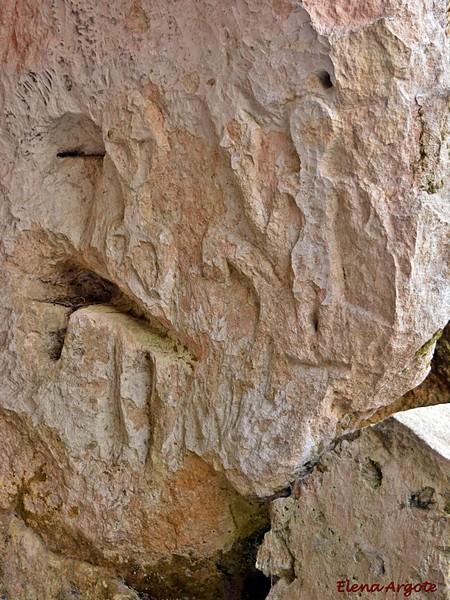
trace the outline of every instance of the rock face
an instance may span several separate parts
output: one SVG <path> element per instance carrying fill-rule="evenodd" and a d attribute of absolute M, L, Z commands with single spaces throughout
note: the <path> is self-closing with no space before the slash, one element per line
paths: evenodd
<path fill-rule="evenodd" d="M 7 0 L 2 7 L 1 70 L 1 341 L 1 502 L 5 516 L 15 510 L 25 526 L 42 536 L 48 549 L 70 559 L 110 568 L 137 589 L 164 598 L 180 596 L 179 572 L 188 573 L 182 592 L 204 598 L 239 597 L 245 587 L 245 555 L 268 520 L 258 499 L 278 494 L 331 440 L 389 406 L 425 377 L 437 332 L 447 323 L 445 249 L 448 154 L 448 70 L 443 6 L 430 0 L 352 2 L 344 1 L 241 0 L 230 3 L 143 1 L 108 2 Z"/>
<path fill-rule="evenodd" d="M 3 516 L 0 525 L 0 549 L 2 556 L 2 580 L 0 587 L 2 598 L 26 599 L 37 598 L 44 600 L 77 600 L 81 598 L 88 600 L 138 600 L 140 597 L 121 581 L 113 576 L 105 569 L 96 567 L 91 564 L 69 559 L 48 551 L 40 539 L 31 529 L 26 527 L 22 520 L 13 515 Z"/>
<path fill-rule="evenodd" d="M 447 599 L 450 593 L 448 574 L 450 566 L 448 541 L 450 534 L 450 435 L 448 427 L 450 406 L 442 405 L 408 411 L 341 440 L 334 450 L 324 455 L 311 474 L 295 486 L 291 497 L 275 500 L 271 508 L 272 528 L 259 552 L 257 565 L 274 579 L 279 579 L 268 596 L 268 600 L 297 600 L 301 598 L 326 598 L 359 597 L 357 587 L 367 584 L 378 597 L 405 597 Z M 377 584 L 384 587 L 404 585 L 397 594 L 373 588 Z M 424 589 L 425 582 L 437 587 Z M 349 594 L 342 594 L 351 587 L 356 586 Z M 368 595 L 365 587 L 362 596 Z"/>
<path fill-rule="evenodd" d="M 387 407 L 383 407 L 378 410 L 368 419 L 361 423 L 362 426 L 377 422 L 398 411 L 402 411 L 414 408 L 421 407 L 430 406 L 438 404 L 450 403 L 450 326 L 448 324 L 437 341 L 429 373 L 425 380 L 418 387 L 411 390 Z"/>

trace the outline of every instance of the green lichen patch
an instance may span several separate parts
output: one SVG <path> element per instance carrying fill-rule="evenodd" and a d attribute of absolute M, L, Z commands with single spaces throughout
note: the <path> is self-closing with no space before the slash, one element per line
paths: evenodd
<path fill-rule="evenodd" d="M 435 332 L 435 334 L 416 351 L 415 356 L 416 359 L 421 358 L 427 356 L 430 350 L 441 336 L 444 330 L 440 329 Z"/>

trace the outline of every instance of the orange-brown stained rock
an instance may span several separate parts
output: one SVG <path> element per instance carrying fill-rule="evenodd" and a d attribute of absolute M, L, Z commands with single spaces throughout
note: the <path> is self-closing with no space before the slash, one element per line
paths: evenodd
<path fill-rule="evenodd" d="M 40 431 L 35 437 L 34 454 L 28 453 L 29 443 L 25 427 L 13 417 L 4 414 L 1 427 L 0 448 L 3 459 L 0 480 L 2 518 L 7 526 L 12 510 L 16 514 L 14 531 L 26 531 L 25 535 L 12 533 L 16 546 L 34 539 L 32 531 L 39 534 L 54 554 L 54 559 L 46 550 L 40 560 L 40 569 L 59 572 L 61 585 L 70 585 L 69 565 L 73 566 L 77 583 L 81 588 L 92 585 L 83 564 L 90 565 L 93 574 L 102 572 L 102 566 L 132 582 L 138 589 L 151 591 L 153 585 L 160 595 L 164 589 L 185 591 L 179 569 L 194 571 L 185 589 L 192 590 L 204 585 L 202 598 L 218 598 L 224 591 L 221 571 L 217 569 L 216 562 L 220 559 L 234 567 L 235 594 L 239 593 L 246 575 L 245 569 L 253 567 L 245 555 L 245 540 L 267 523 L 264 511 L 257 503 L 244 500 L 229 484 L 225 478 L 197 456 L 188 454 L 182 468 L 157 486 L 144 478 L 140 480 L 130 472 L 117 472 L 113 480 L 107 473 L 90 473 L 91 487 L 86 488 L 82 477 L 62 467 L 66 458 L 61 444 L 51 432 Z M 1 583 L 10 594 L 23 582 L 31 590 L 41 590 L 44 575 L 33 572 L 37 568 L 34 560 L 25 560 L 22 567 L 18 567 L 18 550 L 3 551 L 2 560 L 7 573 Z M 52 442 L 53 452 L 50 456 L 39 438 L 39 434 Z M 21 451 L 14 450 L 11 443 L 22 438 Z M 235 557 L 232 548 L 236 543 L 239 547 Z M 53 598 L 49 590 L 42 598 Z"/>

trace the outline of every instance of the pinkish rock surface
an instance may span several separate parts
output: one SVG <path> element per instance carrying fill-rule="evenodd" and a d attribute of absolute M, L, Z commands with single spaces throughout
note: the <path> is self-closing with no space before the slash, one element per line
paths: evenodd
<path fill-rule="evenodd" d="M 448 321 L 446 234 L 448 230 L 448 58 L 444 7 L 430 0 L 375 2 L 311 2 L 238 0 L 232 4 L 165 0 L 86 3 L 80 0 L 37 2 L 7 0 L 1 10 L 1 240 L 1 427 L 5 429 L 1 486 L 3 514 L 20 509 L 20 519 L 64 558 L 109 568 L 138 588 L 160 597 L 176 593 L 180 571 L 189 572 L 184 592 L 206 598 L 239 597 L 245 577 L 239 552 L 267 521 L 258 500 L 280 492 L 330 441 L 392 404 L 426 376 L 436 334 Z M 237 573 L 231 591 L 223 569 Z"/>

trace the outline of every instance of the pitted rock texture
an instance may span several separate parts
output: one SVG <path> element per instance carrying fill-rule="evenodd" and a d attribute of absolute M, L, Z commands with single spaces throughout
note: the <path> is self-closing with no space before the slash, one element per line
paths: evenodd
<path fill-rule="evenodd" d="M 291 497 L 274 500 L 271 507 L 271 529 L 258 553 L 258 566 L 276 582 L 267 598 L 271 600 L 297 600 L 305 598 L 342 598 L 374 596 L 385 598 L 394 597 L 435 598 L 445 600 L 450 594 L 448 575 L 449 570 L 450 500 L 450 435 L 449 430 L 450 406 L 442 405 L 403 412 L 380 423 L 343 438 L 332 451 L 324 455 L 313 472 L 295 485 Z M 438 587 L 433 593 L 410 591 L 403 586 L 397 594 L 391 591 L 377 592 L 345 593 L 346 579 L 350 586 L 366 584 L 388 587 L 393 581 L 396 589 L 398 584 L 415 585 L 426 581 Z M 344 581 L 343 590 L 338 590 L 338 581 Z"/>
<path fill-rule="evenodd" d="M 2 474 L 5 514 L 20 502 L 24 523 L 43 536 L 51 551 L 60 547 L 67 556 L 129 572 L 152 578 L 162 563 L 175 564 L 165 585 L 177 587 L 177 569 L 188 570 L 201 593 L 219 599 L 228 576 L 215 564 L 263 528 L 267 517 L 256 498 L 277 494 L 332 440 L 388 405 L 425 378 L 436 332 L 447 323 L 445 236 L 448 224 L 448 60 L 444 4 L 427 0 L 356 3 L 279 0 L 238 0 L 228 3 L 147 1 L 95 2 L 53 0 L 45 3 L 6 0 L 2 5 L 1 72 L 1 331 L 2 415 L 24 438 L 12 433 Z M 122 567 L 125 556 L 136 568 Z"/>

